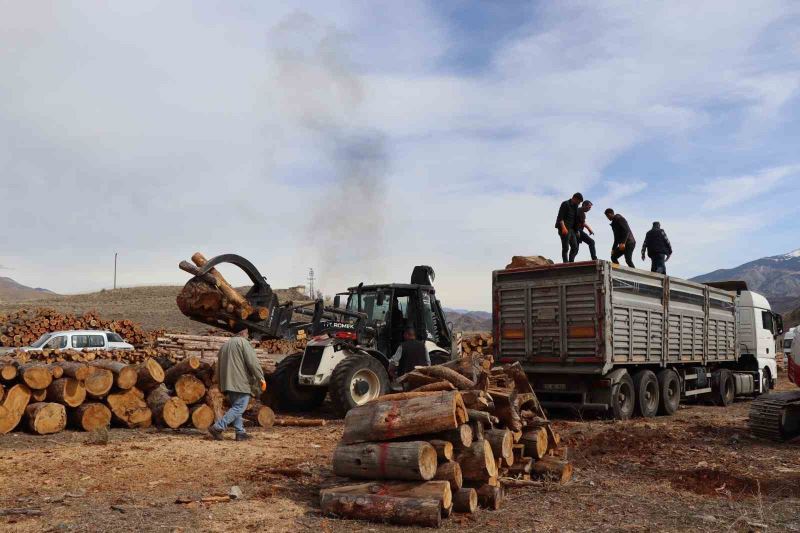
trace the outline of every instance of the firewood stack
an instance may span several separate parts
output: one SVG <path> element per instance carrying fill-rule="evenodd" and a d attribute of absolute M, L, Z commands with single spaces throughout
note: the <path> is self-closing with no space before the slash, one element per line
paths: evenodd
<path fill-rule="evenodd" d="M 436 527 L 453 512 L 473 513 L 477 505 L 492 510 L 501 509 L 505 488 L 534 485 L 546 482 L 566 483 L 572 476 L 572 465 L 561 458 L 565 455 L 559 448 L 559 435 L 552 429 L 519 363 L 491 369 L 491 355 L 484 357 L 469 356 L 443 365 L 418 368 L 402 377 L 408 392 L 386 395 L 347 412 L 343 437 L 333 456 L 333 471 L 338 476 L 361 480 L 358 484 L 323 489 L 320 494 L 323 513 L 338 517 Z"/>
<path fill-rule="evenodd" d="M 11 347 L 27 346 L 34 342 L 43 334 L 56 331 L 81 329 L 98 330 L 106 330 L 116 332 L 126 341 L 137 347 L 151 346 L 159 333 L 146 331 L 140 325 L 128 320 L 105 320 L 94 311 L 87 312 L 80 316 L 59 313 L 51 308 L 38 308 L 36 309 L 23 309 L 12 313 L 6 316 L 0 316 L 0 346 Z"/>
<path fill-rule="evenodd" d="M 462 356 L 468 357 L 474 354 L 479 355 L 487 355 L 492 353 L 494 344 L 492 335 L 488 333 L 481 333 L 462 338 L 461 345 Z"/>
<path fill-rule="evenodd" d="M 202 357 L 215 356 L 223 344 L 232 338 L 228 336 L 194 335 L 171 333 L 165 333 L 157 338 L 157 347 L 175 354 L 184 356 L 195 355 Z M 281 339 L 274 340 L 251 341 L 260 360 L 265 361 L 272 361 L 271 354 L 291 354 L 304 349 L 304 343 Z"/>

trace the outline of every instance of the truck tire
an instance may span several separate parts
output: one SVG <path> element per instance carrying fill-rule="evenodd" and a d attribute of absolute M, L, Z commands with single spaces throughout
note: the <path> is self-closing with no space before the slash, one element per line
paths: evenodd
<path fill-rule="evenodd" d="M 382 364 L 372 356 L 364 354 L 351 354 L 340 362 L 333 371 L 329 387 L 330 398 L 334 408 L 340 416 L 344 416 L 353 407 L 360 405 L 389 392 L 390 388 L 388 373 Z"/>
<path fill-rule="evenodd" d="M 275 404 L 278 410 L 292 412 L 312 411 L 318 408 L 324 400 L 327 392 L 326 388 L 300 385 L 298 379 L 299 370 L 303 353 L 297 353 L 286 357 L 277 363 L 275 372 L 271 376 L 269 380 L 270 386 L 274 387 L 275 397 Z"/>
<path fill-rule="evenodd" d="M 634 383 L 629 374 L 627 372 L 622 375 L 620 379 L 616 384 L 612 385 L 611 396 L 611 407 L 614 419 L 619 420 L 629 420 L 634 413 L 635 395 Z"/>
<path fill-rule="evenodd" d="M 659 385 L 660 394 L 659 409 L 658 414 L 668 416 L 674 414 L 679 408 L 681 392 L 680 379 L 676 372 L 670 369 L 663 369 L 658 373 L 657 378 Z"/>
<path fill-rule="evenodd" d="M 651 418 L 656 416 L 659 406 L 659 385 L 655 373 L 649 370 L 640 370 L 635 374 L 633 378 L 635 394 L 635 413 L 645 418 Z"/>
<path fill-rule="evenodd" d="M 733 403 L 735 395 L 735 384 L 732 375 L 728 369 L 720 369 L 715 375 L 713 381 L 712 402 L 718 406 L 728 406 Z"/>

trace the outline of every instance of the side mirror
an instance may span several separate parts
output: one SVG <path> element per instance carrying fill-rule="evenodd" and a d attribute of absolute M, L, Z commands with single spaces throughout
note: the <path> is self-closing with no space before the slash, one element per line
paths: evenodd
<path fill-rule="evenodd" d="M 333 303 L 333 307 L 336 308 L 340 308 L 341 299 L 339 294 L 337 294 L 334 296 Z"/>
<path fill-rule="evenodd" d="M 774 334 L 776 338 L 784 332 L 784 329 L 782 315 L 776 313 L 772 315 L 774 316 L 775 330 Z"/>
<path fill-rule="evenodd" d="M 385 301 L 385 293 L 382 291 L 378 291 L 377 296 L 377 302 L 376 302 L 378 307 L 382 307 L 384 305 Z"/>

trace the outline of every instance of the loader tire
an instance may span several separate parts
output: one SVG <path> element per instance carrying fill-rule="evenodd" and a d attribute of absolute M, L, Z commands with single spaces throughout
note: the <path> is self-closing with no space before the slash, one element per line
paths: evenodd
<path fill-rule="evenodd" d="M 296 412 L 313 411 L 321 405 L 325 398 L 327 391 L 324 387 L 314 387 L 299 385 L 298 376 L 303 353 L 297 353 L 286 357 L 277 363 L 275 372 L 270 376 L 270 386 L 274 388 L 276 406 L 279 411 Z"/>
<path fill-rule="evenodd" d="M 372 356 L 364 354 L 351 354 L 338 364 L 332 374 L 329 389 L 330 398 L 334 408 L 338 415 L 343 416 L 352 408 L 365 403 L 389 392 L 390 388 L 388 373 L 382 364 Z"/>

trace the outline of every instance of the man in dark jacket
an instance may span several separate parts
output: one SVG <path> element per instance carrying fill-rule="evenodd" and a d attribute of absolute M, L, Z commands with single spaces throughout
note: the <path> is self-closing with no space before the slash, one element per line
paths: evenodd
<path fill-rule="evenodd" d="M 430 358 L 424 342 L 416 339 L 416 330 L 412 327 L 407 327 L 404 332 L 404 340 L 390 360 L 390 365 L 389 372 L 391 377 L 395 378 L 413 370 L 417 366 L 430 366 Z"/>
<path fill-rule="evenodd" d="M 665 232 L 661 227 L 659 221 L 653 222 L 652 229 L 647 232 L 643 245 L 641 255 L 643 261 L 645 258 L 645 252 L 651 258 L 651 271 L 663 274 L 666 274 L 666 263 L 672 255 L 672 249 L 671 244 Z"/>
<path fill-rule="evenodd" d="M 578 206 L 583 200 L 582 194 L 578 192 L 573 195 L 570 199 L 564 201 L 560 206 L 555 225 L 561 240 L 562 250 L 562 260 L 564 263 L 569 262 L 574 262 L 578 249 L 578 244 L 576 227 L 578 212 Z"/>
<path fill-rule="evenodd" d="M 619 214 L 615 214 L 613 209 L 609 208 L 604 211 L 606 216 L 611 222 L 611 226 L 614 237 L 614 242 L 611 252 L 611 259 L 614 264 L 619 264 L 619 258 L 624 255 L 626 262 L 629 267 L 635 268 L 632 259 L 636 243 L 634 236 L 625 218 Z"/>
<path fill-rule="evenodd" d="M 591 209 L 593 205 L 591 201 L 587 200 L 584 200 L 580 208 L 578 209 L 576 227 L 578 244 L 583 243 L 587 244 L 589 248 L 591 259 L 595 261 L 597 260 L 595 241 L 589 236 L 594 234 L 593 230 L 586 221 L 586 215 Z"/>

